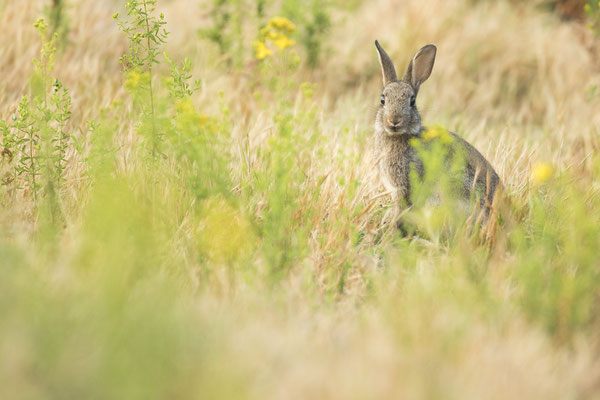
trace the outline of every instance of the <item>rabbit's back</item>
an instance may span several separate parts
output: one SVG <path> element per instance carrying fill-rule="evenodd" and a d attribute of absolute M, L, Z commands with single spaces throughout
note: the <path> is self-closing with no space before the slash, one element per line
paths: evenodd
<path fill-rule="evenodd" d="M 492 203 L 497 189 L 500 184 L 500 178 L 494 169 L 484 156 L 473 146 L 468 142 L 457 134 L 450 132 L 454 139 L 463 150 L 466 160 L 466 164 L 463 179 L 463 192 L 466 197 L 471 198 L 474 194 L 479 201 L 481 207 L 488 209 Z"/>

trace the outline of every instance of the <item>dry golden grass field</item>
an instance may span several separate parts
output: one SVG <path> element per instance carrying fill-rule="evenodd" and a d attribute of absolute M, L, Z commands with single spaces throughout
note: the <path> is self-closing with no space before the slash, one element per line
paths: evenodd
<path fill-rule="evenodd" d="M 445 0 L 158 0 L 0 0 L 0 271 L 0 399 L 600 399 L 600 175 L 600 3 L 580 1 Z M 461 220 L 447 225 L 444 207 L 418 212 L 416 233 L 403 235 L 393 227 L 393 202 L 379 179 L 372 147 L 374 121 L 381 93 L 381 76 L 374 40 L 379 39 L 401 71 L 421 46 L 435 42 L 438 51 L 432 75 L 421 88 L 417 102 L 424 125 L 444 127 L 466 138 L 491 162 L 505 186 L 489 220 L 480 227 Z M 577 7 L 574 20 L 558 12 Z"/>

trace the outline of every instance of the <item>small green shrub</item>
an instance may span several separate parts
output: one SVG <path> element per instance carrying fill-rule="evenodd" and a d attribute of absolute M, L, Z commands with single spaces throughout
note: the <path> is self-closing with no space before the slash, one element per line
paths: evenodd
<path fill-rule="evenodd" d="M 42 187 L 51 202 L 57 203 L 67 162 L 66 153 L 72 141 L 67 129 L 67 125 L 71 117 L 71 98 L 67 89 L 56 79 L 52 77 L 58 33 L 49 35 L 47 30 L 48 26 L 42 18 L 34 24 L 40 35 L 42 46 L 39 58 L 34 59 L 34 73 L 31 79 L 31 96 L 23 96 L 16 111 L 9 122 L 4 121 L 1 126 L 3 153 L 3 163 L 9 167 L 4 176 L 3 183 L 28 190 L 36 203 Z"/>
<path fill-rule="evenodd" d="M 589 26 L 596 34 L 596 35 L 600 36 L 600 2 L 595 0 L 587 0 L 584 9 L 586 14 L 590 21 Z"/>
<path fill-rule="evenodd" d="M 411 169 L 411 203 L 415 206 L 401 219 L 408 221 L 420 235 L 424 235 L 437 243 L 442 239 L 454 238 L 465 226 L 471 210 L 475 210 L 479 194 L 473 194 L 472 207 L 464 203 L 460 190 L 463 186 L 463 178 L 467 160 L 463 150 L 457 143 L 455 138 L 445 129 L 439 126 L 433 126 L 423 133 L 423 140 L 414 140 L 410 143 L 416 150 L 423 164 L 422 172 L 415 168 Z"/>
<path fill-rule="evenodd" d="M 127 38 L 129 43 L 129 52 L 121 57 L 121 63 L 126 73 L 130 88 L 134 93 L 142 112 L 142 125 L 149 125 L 149 130 L 141 129 L 141 133 L 148 133 L 152 154 L 156 155 L 159 149 L 160 133 L 157 126 L 157 118 L 155 106 L 155 95 L 153 85 L 153 66 L 159 63 L 160 47 L 167 39 L 168 33 L 164 27 L 166 23 L 163 13 L 155 17 L 157 0 L 133 0 L 126 3 L 127 14 L 124 20 L 119 20 L 119 13 L 114 14 L 113 18 L 117 20 L 121 30 Z"/>
<path fill-rule="evenodd" d="M 325 37 L 331 26 L 331 20 L 330 11 L 332 4 L 326 0 L 311 0 L 307 1 L 297 0 L 284 0 L 282 6 L 282 11 L 283 15 L 296 22 L 299 27 L 299 42 L 306 52 L 307 58 L 306 60 L 309 67 L 314 68 L 318 66 L 320 58 Z"/>
<path fill-rule="evenodd" d="M 242 1 L 238 0 L 232 2 L 225 0 L 213 0 L 211 6 L 208 11 L 212 26 L 198 30 L 201 37 L 214 42 L 217 46 L 221 55 L 225 55 L 229 54 L 234 41 L 238 43 L 238 48 L 240 47 L 239 43 L 241 38 L 237 29 L 232 25 L 237 22 L 241 22 L 239 16 L 242 11 Z M 237 54 L 238 55 L 231 57 L 239 61 L 241 55 Z M 232 59 L 227 60 L 231 63 Z"/>
<path fill-rule="evenodd" d="M 528 204 L 529 213 L 528 218 L 512 232 L 510 238 L 513 249 L 519 256 L 515 266 L 515 277 L 518 281 L 520 304 L 531 318 L 539 321 L 554 335 L 563 340 L 569 339 L 571 334 L 587 326 L 597 318 L 593 310 L 600 294 L 600 270 L 597 266 L 596 257 L 593 252 L 587 251 L 600 245 L 600 220 L 594 211 L 600 206 L 599 199 L 583 182 L 579 182 L 567 173 L 557 176 L 546 166 L 538 166 L 534 171 L 534 185 L 531 190 Z"/>
<path fill-rule="evenodd" d="M 14 123 L 12 126 L 17 133 L 18 139 L 14 142 L 20 153 L 18 163 L 15 168 L 17 177 L 24 177 L 25 182 L 33 196 L 34 200 L 37 200 L 37 195 L 41 185 L 39 178 L 41 171 L 41 157 L 40 152 L 41 142 L 39 125 L 31 110 L 31 104 L 27 96 L 23 96 L 18 109 L 17 114 L 13 116 Z"/>
<path fill-rule="evenodd" d="M 337 5 L 330 1 L 316 0 L 305 1 L 287 0 L 277 4 L 271 0 L 238 0 L 232 1 L 214 0 L 206 12 L 211 22 L 210 26 L 199 30 L 200 36 L 215 43 L 219 50 L 229 63 L 238 67 L 242 65 L 247 54 L 248 41 L 243 33 L 255 30 L 259 31 L 259 40 L 251 44 L 261 59 L 269 55 L 266 47 L 260 46 L 257 42 L 266 44 L 266 38 L 263 32 L 276 17 L 268 22 L 264 21 L 267 15 L 280 15 L 294 22 L 294 31 L 298 26 L 298 41 L 306 55 L 306 62 L 310 68 L 314 68 L 318 66 L 324 40 L 331 26 L 331 9 L 335 6 L 343 8 L 344 6 Z M 278 41 L 273 37 L 272 42 Z"/>
<path fill-rule="evenodd" d="M 70 27 L 69 21 L 66 12 L 66 0 L 51 0 L 51 4 L 45 8 L 45 14 L 48 19 L 52 33 L 52 34 L 56 33 L 57 35 L 58 43 L 65 46 Z"/>

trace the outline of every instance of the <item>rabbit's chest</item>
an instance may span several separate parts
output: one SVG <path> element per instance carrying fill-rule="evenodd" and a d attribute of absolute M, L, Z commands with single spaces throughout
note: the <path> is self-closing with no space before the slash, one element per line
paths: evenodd
<path fill-rule="evenodd" d="M 418 162 L 414 149 L 407 143 L 402 142 L 388 148 L 381 156 L 379 164 L 379 170 L 382 182 L 388 191 L 401 191 L 406 192 L 409 187 L 410 171 Z"/>

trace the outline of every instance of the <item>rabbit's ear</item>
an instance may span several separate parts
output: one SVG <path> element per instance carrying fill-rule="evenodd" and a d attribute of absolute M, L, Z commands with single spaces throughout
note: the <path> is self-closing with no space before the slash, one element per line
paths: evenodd
<path fill-rule="evenodd" d="M 395 69 L 393 64 L 390 58 L 383 48 L 379 44 L 376 39 L 375 44 L 378 52 L 379 60 L 382 69 L 383 81 L 384 86 L 391 82 L 397 81 L 397 77 Z"/>
<path fill-rule="evenodd" d="M 428 44 L 419 50 L 412 59 L 409 65 L 405 76 L 404 76 L 403 80 L 412 85 L 413 89 L 417 91 L 422 83 L 429 78 L 432 71 L 435 59 L 437 48 L 432 44 Z"/>

